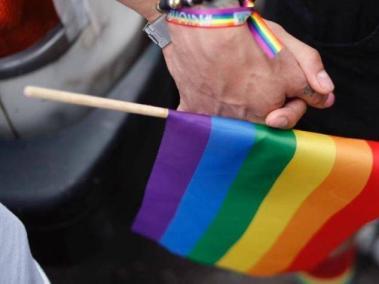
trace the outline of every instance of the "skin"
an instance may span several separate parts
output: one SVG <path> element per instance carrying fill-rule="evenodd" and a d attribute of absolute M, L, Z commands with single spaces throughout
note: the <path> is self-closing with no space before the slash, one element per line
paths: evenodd
<path fill-rule="evenodd" d="M 213 115 L 219 115 L 248 120 L 259 123 L 264 123 L 269 126 L 284 129 L 293 128 L 305 113 L 308 106 L 322 109 L 331 107 L 335 102 L 334 89 L 334 84 L 325 70 L 318 51 L 298 40 L 288 33 L 278 24 L 267 21 L 268 25 L 284 45 L 284 49 L 273 59 L 268 59 L 252 38 L 246 26 L 229 28 L 205 29 L 168 24 L 172 43 L 162 50 L 169 70 L 176 83 L 180 93 L 180 110 Z M 118 0 L 138 12 L 151 23 L 161 15 L 155 10 L 156 0 Z M 304 89 L 308 85 L 315 91 L 312 95 L 305 94 Z M 332 256 L 339 253 L 341 248 L 333 252 Z"/>
<path fill-rule="evenodd" d="M 324 68 L 320 57 L 317 51 L 288 34 L 281 26 L 272 22 L 267 22 L 275 35 L 282 41 L 285 47 L 274 59 L 268 59 L 252 38 L 247 26 L 229 28 L 207 29 L 195 28 L 169 24 L 170 35 L 173 42 L 162 50 L 169 70 L 177 85 L 180 95 L 180 110 L 213 115 L 219 115 L 247 120 L 278 128 L 293 128 L 306 111 L 307 107 L 326 108 L 333 105 L 335 98 L 333 93 L 334 85 Z M 122 2 L 142 15 L 150 22 L 155 20 L 160 15 L 155 9 L 155 1 L 122 0 Z M 304 93 L 304 88 L 309 85 L 315 92 L 311 95 Z"/>

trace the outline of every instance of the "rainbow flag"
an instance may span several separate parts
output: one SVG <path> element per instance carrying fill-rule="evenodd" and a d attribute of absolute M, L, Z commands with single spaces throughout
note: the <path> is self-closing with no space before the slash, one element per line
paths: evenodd
<path fill-rule="evenodd" d="M 198 115 L 171 111 L 167 121 L 159 152 L 148 183 L 142 206 L 134 222 L 133 230 L 155 241 L 173 253 L 204 264 L 212 265 L 255 276 L 266 276 L 297 271 L 308 271 L 325 259 L 331 252 L 363 225 L 379 216 L 379 143 L 294 130 L 290 131 L 277 130 L 246 122 L 224 118 Z"/>

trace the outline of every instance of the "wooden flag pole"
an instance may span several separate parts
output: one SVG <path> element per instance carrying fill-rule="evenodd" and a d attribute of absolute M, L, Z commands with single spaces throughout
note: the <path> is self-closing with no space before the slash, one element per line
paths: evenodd
<path fill-rule="evenodd" d="M 151 106 L 123 101 L 99 97 L 82 94 L 68 92 L 38 87 L 31 86 L 27 86 L 24 90 L 25 96 L 29 97 L 55 101 L 71 104 L 73 104 L 91 107 L 100 108 L 118 111 L 136 114 L 154 117 L 163 118 L 168 118 L 169 110 L 165 108 Z"/>

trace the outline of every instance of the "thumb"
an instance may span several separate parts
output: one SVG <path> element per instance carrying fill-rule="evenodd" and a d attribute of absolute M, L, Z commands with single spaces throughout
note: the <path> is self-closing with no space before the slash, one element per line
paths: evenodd
<path fill-rule="evenodd" d="M 265 120 L 266 125 L 275 128 L 288 129 L 293 128 L 302 117 L 305 113 L 307 108 L 306 103 L 301 99 L 293 99 L 285 104 L 282 108 L 275 110 L 268 114 Z"/>
<path fill-rule="evenodd" d="M 304 73 L 311 88 L 316 92 L 320 94 L 328 95 L 333 92 L 335 87 L 333 82 L 329 75 L 325 70 L 321 57 L 318 51 L 315 49 L 297 39 L 288 33 L 282 28 L 276 28 L 279 30 L 277 32 L 284 44 L 293 55 L 302 69 Z"/>

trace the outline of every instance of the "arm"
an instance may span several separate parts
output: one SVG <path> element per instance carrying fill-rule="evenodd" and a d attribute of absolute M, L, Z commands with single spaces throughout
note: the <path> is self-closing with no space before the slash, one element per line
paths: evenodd
<path fill-rule="evenodd" d="M 155 20 L 160 15 L 156 8 L 157 1 L 153 0 L 117 0 L 120 2 L 124 4 L 130 8 L 134 10 L 139 14 L 144 17 L 150 22 Z"/>
<path fill-rule="evenodd" d="M 169 24 L 172 43 L 162 50 L 170 72 L 176 82 L 181 96 L 180 110 L 233 117 L 267 124 L 272 127 L 287 128 L 293 127 L 306 111 L 307 104 L 314 107 L 323 108 L 331 106 L 334 101 L 333 84 L 324 70 L 320 57 L 315 50 L 294 38 L 287 33 L 277 24 L 269 23 L 275 33 L 283 42 L 286 48 L 273 60 L 267 58 L 252 38 L 246 26 L 230 28 L 212 29 L 191 28 Z M 145 1 L 135 0 L 122 0 L 123 3 L 134 9 L 149 20 L 156 18 L 159 14 L 155 9 L 155 2 L 150 0 Z M 313 95 L 305 94 L 304 89 L 308 84 L 318 93 Z"/>

